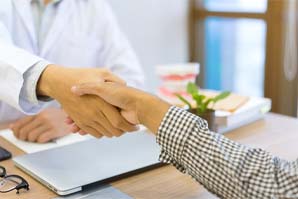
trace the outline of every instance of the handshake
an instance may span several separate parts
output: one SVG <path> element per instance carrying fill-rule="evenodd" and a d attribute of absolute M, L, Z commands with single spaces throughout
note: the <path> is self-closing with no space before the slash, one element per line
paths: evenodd
<path fill-rule="evenodd" d="M 105 69 L 87 69 L 67 68 L 54 65 L 49 65 L 40 77 L 37 88 L 37 94 L 40 96 L 45 96 L 53 98 L 57 100 L 65 111 L 69 116 L 66 122 L 72 126 L 72 132 L 78 132 L 83 135 L 90 134 L 98 138 L 105 136 L 108 137 L 118 137 L 127 132 L 132 132 L 138 129 L 137 125 L 142 124 L 149 128 L 153 133 L 157 133 L 160 124 L 170 105 L 154 96 L 133 88 L 128 87 L 124 81 Z"/>

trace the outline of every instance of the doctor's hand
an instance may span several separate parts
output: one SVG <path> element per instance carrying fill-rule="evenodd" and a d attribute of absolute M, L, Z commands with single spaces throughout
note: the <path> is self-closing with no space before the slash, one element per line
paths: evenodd
<path fill-rule="evenodd" d="M 83 97 L 86 95 L 95 95 L 100 97 L 108 103 L 121 109 L 121 115 L 132 124 L 142 124 L 149 128 L 153 133 L 157 133 L 159 127 L 163 118 L 170 107 L 170 105 L 156 97 L 149 94 L 133 88 L 128 87 L 124 85 L 118 84 L 111 82 L 103 82 L 101 83 L 86 83 L 74 86 L 72 89 L 72 92 L 79 96 Z M 80 131 L 81 134 L 85 134 L 84 131 Z M 70 124 L 71 120 L 68 121 Z"/>
<path fill-rule="evenodd" d="M 97 96 L 93 95 L 86 95 L 81 97 L 73 94 L 71 91 L 71 86 L 78 84 L 92 82 L 115 82 L 118 84 L 125 84 L 125 82 L 104 69 L 92 68 L 89 69 L 67 68 L 54 65 L 49 65 L 44 71 L 39 80 L 37 91 L 39 95 L 48 96 L 57 100 L 65 111 L 73 120 L 78 128 L 77 130 L 81 129 L 98 138 L 104 136 L 111 137 L 116 136 L 120 136 L 125 132 L 135 131 L 137 127 L 131 124 L 122 117 L 118 109 L 103 100 Z"/>
<path fill-rule="evenodd" d="M 67 118 L 67 114 L 62 110 L 58 108 L 49 108 L 34 116 L 29 116 L 22 118 L 10 125 L 10 129 L 11 128 L 15 136 L 21 140 L 26 141 L 32 142 L 45 143 L 57 138 L 59 138 L 71 133 L 71 128 L 64 122 Z"/>

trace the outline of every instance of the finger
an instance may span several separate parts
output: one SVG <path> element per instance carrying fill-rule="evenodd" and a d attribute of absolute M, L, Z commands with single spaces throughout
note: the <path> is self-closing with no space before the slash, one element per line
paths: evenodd
<path fill-rule="evenodd" d="M 23 126 L 19 131 L 19 139 L 23 140 L 27 140 L 30 133 L 32 131 L 38 127 L 42 125 L 42 126 L 46 126 L 46 124 L 42 124 L 42 121 L 36 117 L 32 120 L 32 121 Z"/>
<path fill-rule="evenodd" d="M 125 132 L 120 129 L 115 128 L 108 120 L 107 121 L 103 126 L 104 130 L 105 128 L 107 133 L 108 134 L 111 136 L 106 135 L 104 136 L 109 137 L 118 137 L 122 136 Z"/>
<path fill-rule="evenodd" d="M 103 106 L 104 110 L 103 113 L 106 118 L 107 118 L 107 122 L 105 128 L 109 129 L 113 129 L 112 130 L 115 131 L 115 136 L 119 137 L 119 136 L 123 134 L 123 132 L 129 132 L 136 131 L 137 129 L 137 127 L 131 124 L 124 119 L 121 115 L 119 111 L 115 108 L 107 104 Z M 118 132 L 115 130 L 114 129 L 119 129 L 118 131 Z M 119 131 L 120 129 L 121 131 L 120 133 Z"/>
<path fill-rule="evenodd" d="M 55 133 L 51 131 L 47 131 L 45 132 L 41 134 L 40 134 L 36 140 L 37 143 L 46 143 L 52 141 L 54 138 L 55 140 Z"/>
<path fill-rule="evenodd" d="M 121 110 L 120 112 L 122 116 L 123 117 L 131 124 L 135 125 L 139 125 L 140 123 L 140 122 L 137 116 L 137 113 L 130 111 Z"/>
<path fill-rule="evenodd" d="M 30 122 L 34 119 L 34 116 L 29 116 L 25 117 L 17 121 L 11 125 L 11 129 L 13 132 L 15 136 L 15 137 L 19 138 L 20 129 L 25 125 Z"/>
<path fill-rule="evenodd" d="M 70 124 L 69 125 L 74 123 L 74 121 L 69 117 L 67 117 L 65 121 L 66 124 Z"/>
<path fill-rule="evenodd" d="M 104 78 L 106 82 L 111 82 L 120 84 L 125 85 L 126 85 L 126 81 L 125 81 L 119 77 L 114 75 L 113 74 L 109 72 L 109 74 L 105 75 Z"/>
<path fill-rule="evenodd" d="M 113 117 L 107 118 L 107 117 L 104 112 L 103 114 L 101 111 L 98 114 L 98 118 L 103 118 L 101 119 L 100 120 L 102 125 L 105 130 L 106 128 L 107 133 L 112 135 L 113 136 L 119 137 L 119 136 L 123 135 L 124 131 L 123 131 L 119 128 L 115 128 L 115 126 L 111 123 L 114 118 Z M 107 137 L 109 137 L 108 135 Z M 115 115 L 116 117 L 116 114 Z"/>
<path fill-rule="evenodd" d="M 81 135 L 87 135 L 89 133 L 84 132 L 86 131 L 80 130 L 79 133 Z"/>
<path fill-rule="evenodd" d="M 107 125 L 107 121 L 101 121 L 101 123 L 99 123 L 95 121 L 92 125 L 93 128 L 95 129 L 101 134 L 106 137 L 112 138 L 114 136 L 112 132 L 107 130 L 107 128 L 105 128 L 109 125 Z"/>
<path fill-rule="evenodd" d="M 103 134 L 96 129 L 90 126 L 84 126 L 83 131 L 97 138 L 99 138 L 103 137 Z M 104 131 L 103 129 L 102 131 Z"/>
<path fill-rule="evenodd" d="M 43 134 L 49 131 L 50 129 L 50 128 L 44 125 L 42 125 L 38 127 L 31 131 L 28 135 L 27 141 L 28 140 L 30 142 L 37 142 L 38 138 Z"/>
<path fill-rule="evenodd" d="M 98 70 L 102 70 L 100 72 L 100 76 L 103 80 L 104 79 L 105 82 L 112 82 L 120 84 L 126 85 L 126 81 L 125 81 L 111 72 L 110 70 L 106 68 L 103 68 Z"/>
<path fill-rule="evenodd" d="M 76 133 L 80 131 L 80 128 L 75 124 L 74 123 L 71 127 L 70 131 L 73 133 Z"/>

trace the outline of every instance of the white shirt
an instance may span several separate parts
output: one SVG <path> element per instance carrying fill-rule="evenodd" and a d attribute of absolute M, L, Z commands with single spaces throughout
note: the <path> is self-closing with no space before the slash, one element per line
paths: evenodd
<path fill-rule="evenodd" d="M 57 12 L 57 8 L 58 4 L 63 0 L 52 0 L 52 2 L 47 5 L 44 4 L 44 0 L 31 0 L 31 6 L 36 33 L 38 41 L 39 46 L 42 45 L 43 41 L 45 40 L 46 36 L 52 25 L 54 21 Z"/>
<path fill-rule="evenodd" d="M 121 31 L 109 6 L 104 0 L 62 0 L 49 5 L 43 12 L 40 27 L 35 20 L 34 11 L 32 13 L 32 1 L 16 0 L 0 0 L 0 7 L 0 102 L 0 122 L 17 119 L 22 116 L 21 111 L 30 114 L 34 114 L 41 110 L 45 105 L 36 99 L 36 84 L 40 75 L 46 66 L 50 63 L 74 67 L 106 67 L 127 81 L 130 86 L 142 86 L 144 78 L 143 74 L 136 56 L 124 35 Z"/>

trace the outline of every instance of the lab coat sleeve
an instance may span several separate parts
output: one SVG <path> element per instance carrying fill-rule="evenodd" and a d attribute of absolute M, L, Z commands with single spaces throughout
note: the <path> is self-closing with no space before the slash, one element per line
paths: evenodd
<path fill-rule="evenodd" d="M 27 88 L 30 86 L 24 87 L 26 81 L 29 86 L 29 82 L 39 78 L 39 76 L 44 68 L 45 64 L 44 66 L 38 65 L 43 59 L 15 46 L 14 45 L 9 32 L 3 23 L 0 22 L 0 88 L 0 100 L 10 105 L 27 114 L 34 114 L 42 109 L 43 103 L 40 103 L 34 100 L 35 90 Z M 35 67 L 40 67 L 36 70 Z M 35 71 L 34 73 L 29 70 Z"/>
<path fill-rule="evenodd" d="M 20 96 L 23 97 L 20 99 L 26 99 L 20 101 L 21 107 L 25 110 L 26 110 L 27 114 L 35 114 L 41 110 L 45 106 L 47 102 L 52 100 L 51 98 L 45 97 L 37 97 L 37 93 L 36 93 L 38 81 L 42 73 L 49 64 L 51 64 L 50 62 L 43 60 L 34 65 L 24 73 L 24 82 L 23 87 L 22 87 Z M 31 105 L 33 104 L 34 106 Z"/>
<path fill-rule="evenodd" d="M 137 87 L 142 89 L 144 85 L 144 75 L 138 59 L 128 40 L 125 36 L 121 31 L 114 15 L 109 5 L 104 1 L 102 1 L 103 3 L 101 16 L 105 22 L 103 35 L 103 39 L 104 43 L 103 48 L 103 52 L 101 56 L 104 66 L 108 67 L 114 73 L 122 78 L 127 82 L 129 86 Z"/>

